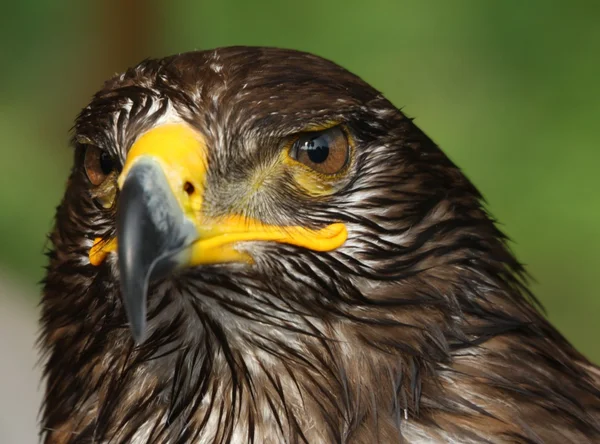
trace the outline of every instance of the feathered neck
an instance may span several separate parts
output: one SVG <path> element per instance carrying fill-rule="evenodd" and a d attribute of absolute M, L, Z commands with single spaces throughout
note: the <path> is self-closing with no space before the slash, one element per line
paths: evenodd
<path fill-rule="evenodd" d="M 547 436 L 541 424 L 556 423 L 553 434 L 583 441 L 598 434 L 598 393 L 592 382 L 589 366 L 527 303 L 521 307 L 509 302 L 513 288 L 501 279 L 494 281 L 480 269 L 461 270 L 461 282 L 424 276 L 412 282 L 362 283 L 381 298 L 420 286 L 419 299 L 402 298 L 403 304 L 373 304 L 367 317 L 364 306 L 349 310 L 341 320 L 313 322 L 318 335 L 265 333 L 252 338 L 229 338 L 221 326 L 206 316 L 193 342 L 172 342 L 182 319 L 166 320 L 160 337 L 153 337 L 138 349 L 134 347 L 120 313 L 121 307 L 112 287 L 105 288 L 104 297 L 92 311 L 78 279 L 50 273 L 45 287 L 43 349 L 49 354 L 45 370 L 48 386 L 43 419 L 47 442 L 240 442 L 394 442 L 401 436 L 409 442 L 423 440 L 444 442 L 450 439 L 485 440 L 493 429 L 501 436 L 527 438 Z M 78 304 L 88 307 L 76 324 L 64 312 L 81 309 Z"/>

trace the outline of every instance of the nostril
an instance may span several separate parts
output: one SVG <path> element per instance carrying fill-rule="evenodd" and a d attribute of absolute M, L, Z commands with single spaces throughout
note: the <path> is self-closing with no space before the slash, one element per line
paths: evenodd
<path fill-rule="evenodd" d="M 190 196 L 194 193 L 195 189 L 194 185 L 188 181 L 184 183 L 184 191 Z"/>

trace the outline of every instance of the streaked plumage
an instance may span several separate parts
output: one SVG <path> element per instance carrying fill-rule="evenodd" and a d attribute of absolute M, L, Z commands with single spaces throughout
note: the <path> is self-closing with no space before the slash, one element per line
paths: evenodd
<path fill-rule="evenodd" d="M 524 270 L 506 246 L 506 240 L 483 207 L 481 196 L 467 178 L 415 124 L 372 87 L 333 63 L 305 53 L 276 49 L 235 47 L 146 61 L 109 81 L 77 118 L 74 132 L 75 162 L 63 201 L 58 208 L 43 299 L 41 347 L 45 355 L 46 394 L 41 429 L 47 443 L 123 442 L 150 443 L 201 442 L 309 443 L 472 442 L 600 442 L 600 371 L 582 356 L 545 320 L 526 286 Z M 117 208 L 98 205 L 99 190 L 90 184 L 83 167 L 85 146 L 94 145 L 110 155 L 120 172 L 132 143 L 151 128 L 182 119 L 206 139 L 208 162 L 202 212 L 215 218 L 234 213 L 274 225 L 297 225 L 315 229 L 338 221 L 346 225 L 349 239 L 338 249 L 322 252 L 283 243 L 249 241 L 236 246 L 251 255 L 255 264 L 231 263 L 190 267 L 151 283 L 148 293 L 148 323 L 146 341 L 134 346 L 121 296 L 117 254 L 109 254 L 99 266 L 91 265 L 89 255 L 94 239 L 115 237 Z M 304 189 L 284 167 L 270 167 L 287 139 L 300 132 L 335 125 L 344 125 L 354 145 L 348 171 L 325 194 Z"/>

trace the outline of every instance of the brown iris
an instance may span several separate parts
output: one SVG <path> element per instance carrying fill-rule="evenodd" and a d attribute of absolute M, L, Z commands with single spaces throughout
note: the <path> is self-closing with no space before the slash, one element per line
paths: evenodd
<path fill-rule="evenodd" d="M 300 136 L 292 146 L 290 153 L 290 157 L 301 163 L 322 174 L 332 175 L 341 171 L 347 164 L 349 157 L 349 143 L 345 133 L 339 126 L 322 131 L 305 133 Z"/>
<path fill-rule="evenodd" d="M 113 160 L 107 152 L 94 146 L 89 145 L 85 147 L 84 160 L 84 168 L 90 183 L 95 186 L 90 190 L 91 195 L 99 206 L 106 209 L 112 208 L 115 201 L 117 190 L 117 177 L 118 173 Z"/>
<path fill-rule="evenodd" d="M 114 164 L 111 158 L 105 151 L 93 146 L 87 146 L 85 149 L 84 165 L 86 174 L 91 183 L 96 186 L 101 185 L 111 173 L 114 169 Z"/>

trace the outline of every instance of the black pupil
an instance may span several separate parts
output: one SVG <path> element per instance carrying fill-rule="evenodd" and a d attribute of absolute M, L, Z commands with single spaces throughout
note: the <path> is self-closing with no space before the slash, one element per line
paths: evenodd
<path fill-rule="evenodd" d="M 305 142 L 303 149 L 305 149 L 311 162 L 319 164 L 324 162 L 328 157 L 329 153 L 329 149 L 328 142 L 324 137 L 320 136 Z"/>
<path fill-rule="evenodd" d="M 113 169 L 113 163 L 111 158 L 110 157 L 106 152 L 102 152 L 100 158 L 100 167 L 102 171 L 103 174 L 107 175 L 111 173 Z"/>

